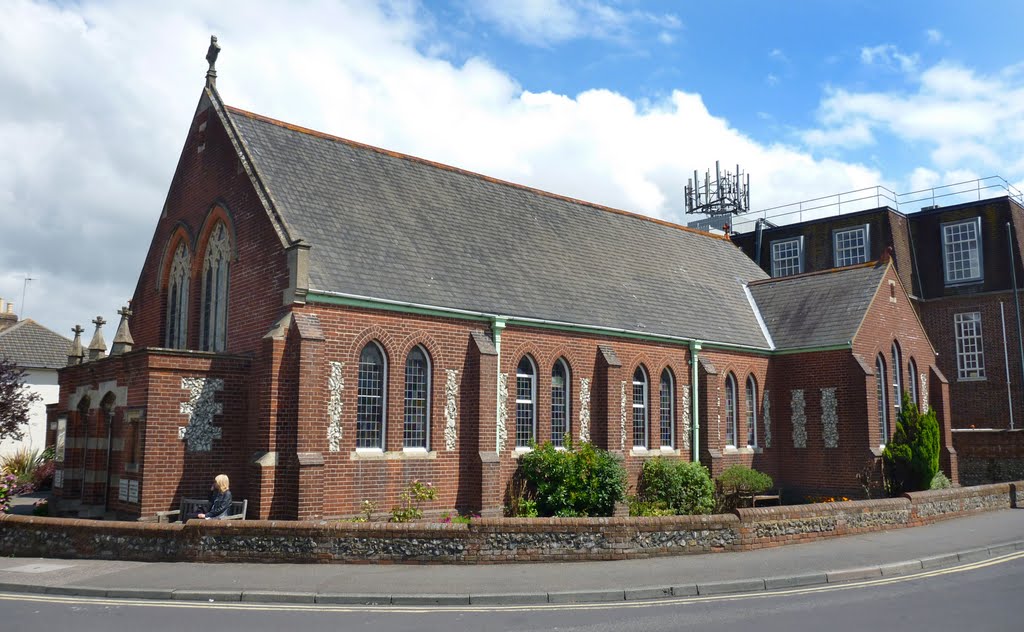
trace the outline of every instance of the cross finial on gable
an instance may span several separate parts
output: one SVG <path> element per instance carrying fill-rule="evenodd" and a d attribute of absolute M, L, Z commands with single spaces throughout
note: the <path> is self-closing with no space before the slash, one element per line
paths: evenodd
<path fill-rule="evenodd" d="M 114 338 L 111 354 L 116 355 L 132 351 L 134 342 L 129 329 L 128 320 L 133 314 L 129 303 L 116 312 L 121 316 L 119 325 Z"/>
<path fill-rule="evenodd" d="M 81 364 L 85 355 L 81 343 L 81 335 L 85 330 L 78 324 L 71 330 L 74 334 L 74 339 L 68 353 L 68 360 L 67 365 L 70 366 Z"/>
<path fill-rule="evenodd" d="M 82 333 L 86 330 L 83 328 L 78 324 L 77 324 L 72 328 L 72 332 L 74 333 L 76 338 L 80 338 L 81 333 Z"/>
<path fill-rule="evenodd" d="M 217 37 L 212 35 L 211 35 L 209 48 L 206 55 L 206 59 L 210 65 L 206 77 L 208 87 L 215 87 L 217 74 L 215 67 L 215 64 L 221 48 L 217 42 Z"/>
<path fill-rule="evenodd" d="M 92 322 L 96 327 L 93 338 L 88 347 L 89 353 L 89 360 L 95 360 L 103 358 L 107 348 L 101 330 L 102 326 L 107 323 L 101 316 L 97 316 Z"/>

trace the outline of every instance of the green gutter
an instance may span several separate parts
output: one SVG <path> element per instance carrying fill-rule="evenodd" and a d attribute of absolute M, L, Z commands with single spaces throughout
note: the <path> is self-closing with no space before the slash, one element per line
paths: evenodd
<path fill-rule="evenodd" d="M 691 366 L 691 426 L 692 430 L 691 453 L 691 461 L 695 462 L 699 462 L 699 412 L 698 387 L 698 353 L 701 348 L 701 343 L 692 340 L 689 345 Z"/>

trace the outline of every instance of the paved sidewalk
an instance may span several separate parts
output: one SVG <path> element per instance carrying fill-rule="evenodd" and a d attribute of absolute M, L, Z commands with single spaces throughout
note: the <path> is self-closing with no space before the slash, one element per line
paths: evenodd
<path fill-rule="evenodd" d="M 951 566 L 1024 549 L 1024 510 L 1012 509 L 957 519 L 921 527 L 866 534 L 749 552 L 708 554 L 625 561 L 486 565 L 245 564 L 161 563 L 23 558 L 0 558 L 0 591 L 136 598 L 310 603 L 479 604 L 603 601 L 761 590 L 905 574 L 942 566 Z"/>

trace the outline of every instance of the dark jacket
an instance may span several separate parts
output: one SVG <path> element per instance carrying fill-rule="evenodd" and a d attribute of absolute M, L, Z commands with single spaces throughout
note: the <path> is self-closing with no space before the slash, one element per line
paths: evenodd
<path fill-rule="evenodd" d="M 209 498 L 210 506 L 206 514 L 207 519 L 218 519 L 226 517 L 230 514 L 232 499 L 232 495 L 229 489 L 223 493 L 213 490 Z"/>

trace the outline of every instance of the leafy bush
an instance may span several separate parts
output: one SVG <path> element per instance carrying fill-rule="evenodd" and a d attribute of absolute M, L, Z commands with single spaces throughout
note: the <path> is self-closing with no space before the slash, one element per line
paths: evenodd
<path fill-rule="evenodd" d="M 11 474 L 4 474 L 0 476 L 0 513 L 8 513 L 10 506 L 10 500 L 15 494 L 15 489 L 17 486 L 17 480 L 15 476 Z"/>
<path fill-rule="evenodd" d="M 52 480 L 53 465 L 47 466 L 42 453 L 37 450 L 33 450 L 27 447 L 22 447 L 17 451 L 0 459 L 0 472 L 14 476 L 16 481 L 11 495 L 35 492 L 40 486 L 37 481 L 37 476 L 42 476 L 44 483 L 47 476 Z M 39 472 L 40 468 L 46 468 L 43 472 Z"/>
<path fill-rule="evenodd" d="M 766 474 L 741 464 L 737 464 L 726 469 L 717 477 L 716 481 L 720 508 L 724 510 L 730 510 L 739 506 L 743 496 L 760 493 L 772 488 L 773 484 L 772 478 Z"/>
<path fill-rule="evenodd" d="M 627 501 L 629 508 L 629 515 L 634 517 L 670 516 L 675 515 L 675 511 L 669 507 L 662 501 L 649 502 L 641 500 L 639 496 L 632 495 L 627 497 Z"/>
<path fill-rule="evenodd" d="M 420 504 L 427 501 L 432 500 L 436 497 L 436 491 L 430 483 L 423 483 L 418 480 L 411 481 L 406 490 L 399 495 L 399 505 L 392 508 L 390 522 L 408 522 L 422 518 L 423 513 Z"/>
<path fill-rule="evenodd" d="M 627 474 L 625 468 L 613 455 L 586 442 L 576 445 L 567 440 L 564 450 L 556 449 L 549 441 L 520 457 L 518 474 L 532 493 L 537 513 L 542 516 L 611 516 L 614 510 L 615 503 L 624 500 Z M 520 509 L 513 515 L 525 515 L 522 505 L 526 503 L 527 509 L 531 509 L 525 494 L 519 499 Z"/>
<path fill-rule="evenodd" d="M 665 515 L 664 511 L 679 515 L 711 513 L 714 507 L 714 487 L 707 469 L 698 463 L 678 460 L 671 461 L 658 457 L 644 461 L 638 484 L 637 502 L 631 508 L 631 516 L 634 511 L 647 513 L 638 513 L 634 515 Z"/>
<path fill-rule="evenodd" d="M 883 462 L 886 489 L 891 496 L 896 496 L 908 491 L 917 491 L 929 489 L 933 480 L 939 469 L 940 436 L 938 423 L 933 409 L 922 415 L 910 397 L 905 393 L 893 436 L 883 451 Z"/>
<path fill-rule="evenodd" d="M 943 472 L 939 471 L 935 475 L 932 480 L 929 489 L 947 489 L 952 487 L 952 483 L 949 479 Z"/>

